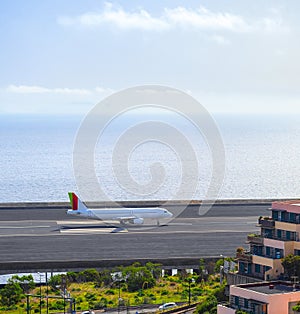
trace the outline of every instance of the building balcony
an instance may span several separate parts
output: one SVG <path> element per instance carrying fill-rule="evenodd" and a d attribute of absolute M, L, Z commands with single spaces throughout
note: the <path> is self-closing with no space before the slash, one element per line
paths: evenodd
<path fill-rule="evenodd" d="M 270 217 L 260 217 L 258 220 L 258 225 L 259 227 L 272 229 L 275 228 L 275 221 Z"/>
<path fill-rule="evenodd" d="M 250 252 L 246 251 L 241 251 L 243 252 L 238 252 L 236 253 L 236 257 L 238 260 L 250 263 L 252 263 L 252 254 Z"/>
<path fill-rule="evenodd" d="M 261 235 L 253 234 L 249 234 L 247 237 L 247 243 L 250 243 L 263 246 L 264 239 Z"/>
<path fill-rule="evenodd" d="M 274 235 L 270 235 L 266 234 L 265 233 L 264 238 L 278 241 L 287 242 L 300 242 L 300 240 L 298 236 L 293 236 L 289 237 L 289 238 L 285 236 L 284 238 L 283 236 L 279 237 Z"/>

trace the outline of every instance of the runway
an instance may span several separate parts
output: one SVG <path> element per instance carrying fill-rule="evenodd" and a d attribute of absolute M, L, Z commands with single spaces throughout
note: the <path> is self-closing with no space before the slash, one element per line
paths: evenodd
<path fill-rule="evenodd" d="M 230 206 L 215 205 L 207 215 L 198 217 L 193 207 L 189 208 L 177 218 L 165 225 L 158 226 L 152 225 L 125 228 L 118 225 L 113 226 L 97 221 L 67 216 L 64 209 L 55 208 L 39 209 L 35 208 L 19 209 L 9 209 L 1 208 L 0 213 L 0 263 L 19 262 L 84 261 L 103 260 L 169 259 L 176 258 L 194 258 L 218 256 L 234 256 L 237 246 L 245 246 L 247 233 L 259 231 L 256 227 L 258 216 L 263 215 L 268 215 L 268 205 L 255 205 L 247 204 Z"/>

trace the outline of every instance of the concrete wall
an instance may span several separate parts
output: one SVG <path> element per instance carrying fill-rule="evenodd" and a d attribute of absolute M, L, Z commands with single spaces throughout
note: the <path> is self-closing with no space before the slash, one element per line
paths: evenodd
<path fill-rule="evenodd" d="M 154 201 L 142 200 L 140 201 L 131 201 L 109 202 L 86 202 L 87 205 L 91 207 L 109 207 L 113 206 L 117 203 L 121 206 L 127 207 L 154 206 L 159 206 L 167 203 L 172 206 L 178 206 L 190 204 L 191 205 L 198 205 L 202 204 L 202 200 L 160 200 Z M 26 207 L 35 208 L 53 207 L 56 208 L 70 208 L 70 202 L 11 202 L 9 203 L 0 203 L 0 208 L 28 208 Z M 271 206 L 272 202 L 276 200 L 272 199 L 225 199 L 223 200 L 216 200 L 214 203 L 217 205 L 264 205 Z M 213 203 L 211 201 L 206 201 L 207 204 Z"/>

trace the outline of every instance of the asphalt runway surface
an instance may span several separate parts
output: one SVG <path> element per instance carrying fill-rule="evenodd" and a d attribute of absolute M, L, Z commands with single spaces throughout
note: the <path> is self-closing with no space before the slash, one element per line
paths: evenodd
<path fill-rule="evenodd" d="M 229 256 L 234 256 L 236 248 L 240 246 L 245 246 L 246 237 L 248 233 L 260 231 L 256 226 L 259 215 L 268 215 L 268 205 L 248 205 L 216 205 L 204 216 L 198 216 L 198 209 L 191 206 L 184 211 L 181 215 L 165 225 L 157 227 L 156 225 L 136 226 L 125 228 L 118 225 L 109 225 L 99 221 L 78 218 L 66 215 L 66 209 L 52 208 L 0 209 L 0 263 L 15 262 L 72 261 L 76 260 L 89 261 L 105 259 L 125 259 L 161 259 L 215 257 L 220 255 Z"/>

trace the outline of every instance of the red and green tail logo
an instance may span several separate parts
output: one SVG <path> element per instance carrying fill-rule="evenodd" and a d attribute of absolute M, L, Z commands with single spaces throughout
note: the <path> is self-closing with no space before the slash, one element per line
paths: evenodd
<path fill-rule="evenodd" d="M 69 192 L 68 195 L 69 193 L 69 197 L 72 207 L 73 210 L 78 210 L 78 198 L 75 193 Z"/>

